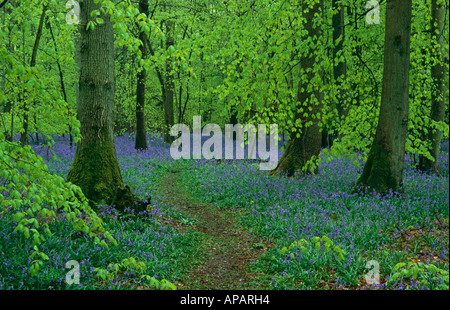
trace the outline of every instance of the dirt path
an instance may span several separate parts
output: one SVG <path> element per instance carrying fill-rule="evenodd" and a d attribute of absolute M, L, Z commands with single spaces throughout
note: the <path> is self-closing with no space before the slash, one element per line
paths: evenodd
<path fill-rule="evenodd" d="M 195 202 L 194 197 L 189 196 L 189 191 L 182 189 L 179 180 L 180 170 L 173 170 L 161 179 L 160 188 L 160 193 L 167 197 L 167 202 L 179 207 L 196 220 L 196 225 L 192 225 L 193 229 L 203 233 L 199 247 L 202 254 L 200 265 L 191 267 L 182 283 L 177 283 L 178 289 L 260 289 L 256 283 L 251 280 L 258 275 L 250 272 L 248 265 L 261 255 L 262 251 L 251 237 L 237 225 L 232 212 L 219 210 L 210 204 Z"/>

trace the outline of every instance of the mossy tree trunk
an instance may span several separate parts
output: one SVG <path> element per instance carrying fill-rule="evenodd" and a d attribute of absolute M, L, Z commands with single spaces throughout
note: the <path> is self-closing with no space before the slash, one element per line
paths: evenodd
<path fill-rule="evenodd" d="M 114 65 L 114 34 L 113 25 L 108 15 L 100 16 L 105 23 L 96 25 L 94 29 L 86 30 L 86 24 L 90 19 L 91 10 L 100 9 L 100 4 L 96 4 L 93 0 L 80 1 L 80 37 L 78 50 L 80 63 L 79 90 L 77 100 L 77 115 L 80 122 L 82 139 L 77 145 L 74 161 L 68 176 L 68 181 L 80 186 L 85 196 L 95 202 L 110 203 L 113 199 L 118 187 L 124 186 L 116 153 L 113 129 L 113 119 L 115 86 Z"/>
<path fill-rule="evenodd" d="M 136 101 L 136 128 L 135 149 L 139 150 L 143 150 L 147 149 L 147 141 L 146 128 L 144 108 L 145 106 L 145 94 L 146 72 L 145 68 L 141 68 L 143 69 L 137 73 Z M 139 38 L 143 44 L 139 48 L 142 54 L 142 57 L 145 58 L 147 54 L 146 44 L 147 36 L 142 30 L 139 34 Z M 139 3 L 139 12 L 148 15 L 148 0 L 142 0 Z"/>
<path fill-rule="evenodd" d="M 431 35 L 436 37 L 435 40 L 437 47 L 433 47 L 435 51 L 434 54 L 436 60 L 431 67 L 432 89 L 431 108 L 430 119 L 435 122 L 440 122 L 444 121 L 445 109 L 445 87 L 444 83 L 445 79 L 445 68 L 443 56 L 444 40 L 444 15 L 445 9 L 443 3 L 438 3 L 438 0 L 433 0 L 431 4 Z M 430 153 L 434 160 L 421 156 L 419 162 L 419 168 L 423 171 L 431 171 L 440 174 L 438 166 L 440 149 L 440 145 L 442 138 L 442 131 L 432 128 L 428 128 L 428 139 L 431 143 Z"/>
<path fill-rule="evenodd" d="M 383 83 L 379 118 L 375 136 L 361 176 L 357 182 L 357 187 L 370 188 L 383 195 L 390 190 L 398 191 L 402 184 L 406 140 L 408 125 L 408 111 L 410 48 L 411 10 L 411 0 L 392 0 L 387 3 L 386 14 Z"/>
<path fill-rule="evenodd" d="M 319 125 L 319 120 L 316 116 L 322 112 L 322 100 L 323 94 L 319 91 L 319 87 L 314 85 L 312 90 L 308 90 L 307 84 L 314 79 L 317 73 L 315 67 L 317 65 L 315 51 L 316 47 L 310 49 L 301 62 L 299 71 L 300 79 L 298 86 L 297 101 L 300 105 L 297 109 L 295 115 L 295 121 L 302 123 L 301 132 L 291 131 L 290 139 L 287 144 L 284 152 L 278 163 L 277 167 L 269 173 L 270 175 L 283 174 L 291 176 L 298 172 L 303 173 L 301 170 L 310 159 L 314 156 L 318 156 L 321 150 L 322 136 Z M 307 37 L 314 38 L 311 42 L 316 42 L 321 37 L 322 33 L 320 26 L 314 27 L 314 14 L 321 11 L 323 5 L 321 0 L 308 9 L 307 1 L 303 1 L 302 8 L 306 21 L 305 28 L 308 32 Z M 305 111 L 308 115 L 304 116 Z M 316 167 L 315 172 L 319 171 Z"/>

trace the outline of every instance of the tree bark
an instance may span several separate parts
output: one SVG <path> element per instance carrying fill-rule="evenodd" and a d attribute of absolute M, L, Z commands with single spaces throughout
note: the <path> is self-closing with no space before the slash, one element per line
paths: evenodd
<path fill-rule="evenodd" d="M 68 176 L 68 181 L 80 186 L 85 196 L 94 202 L 109 203 L 113 200 L 118 187 L 123 187 L 123 182 L 116 153 L 113 129 L 113 120 L 115 85 L 114 64 L 114 30 L 109 15 L 100 15 L 105 23 L 96 25 L 94 29 L 86 30 L 86 24 L 90 17 L 90 12 L 96 9 L 100 10 L 100 5 L 91 0 L 80 1 L 80 35 L 78 52 L 80 64 L 79 89 L 77 100 L 77 115 L 81 125 L 80 131 L 82 138 L 77 147 L 73 164 Z"/>
<path fill-rule="evenodd" d="M 279 161 L 276 168 L 270 172 L 270 176 L 280 173 L 290 176 L 294 175 L 296 172 L 300 172 L 307 162 L 314 156 L 318 156 L 321 149 L 322 136 L 319 130 L 319 119 L 315 116 L 322 111 L 322 99 L 323 95 L 317 87 L 311 91 L 307 91 L 307 85 L 313 78 L 315 74 L 314 67 L 316 64 L 315 48 L 308 50 L 308 55 L 305 56 L 300 65 L 300 80 L 298 86 L 297 101 L 304 107 L 304 111 L 309 115 L 303 118 L 303 113 L 297 109 L 295 116 L 295 120 L 300 120 L 303 124 L 299 137 L 297 137 L 297 132 L 291 131 L 291 136 L 286 146 L 285 152 Z M 312 6 L 314 7 L 308 9 L 304 16 L 307 21 L 305 28 L 311 38 L 320 38 L 322 34 L 320 26 L 314 27 L 313 22 L 315 13 L 320 11 L 323 7 L 322 0 Z M 302 7 L 303 13 L 308 6 L 304 2 Z M 314 96 L 318 101 L 318 103 L 310 101 Z M 304 125 L 309 122 L 313 123 L 308 126 Z M 306 107 L 302 104 L 308 102 Z M 316 167 L 315 172 L 319 172 Z M 317 39 L 313 40 L 317 43 Z M 308 108 L 312 109 L 310 112 Z"/>
<path fill-rule="evenodd" d="M 443 56 L 444 40 L 443 32 L 444 30 L 444 4 L 440 3 L 438 5 L 438 0 L 432 0 L 431 7 L 431 35 L 436 37 L 436 42 L 438 46 L 435 50 L 434 56 L 437 62 L 433 62 L 431 68 L 432 88 L 431 107 L 430 120 L 436 122 L 444 121 L 445 109 L 445 87 L 444 83 L 445 77 L 445 69 Z M 439 160 L 440 146 L 442 138 L 442 132 L 431 127 L 428 130 L 428 139 L 431 143 L 430 153 L 434 160 L 431 160 L 423 156 L 420 157 L 419 165 L 419 169 L 423 171 L 431 171 L 440 175 L 438 164 Z"/>
<path fill-rule="evenodd" d="M 146 128 L 144 108 L 145 106 L 145 94 L 146 72 L 145 68 L 141 68 L 143 69 L 137 73 L 136 101 L 136 130 L 135 145 L 135 149 L 139 150 L 143 150 L 147 149 L 147 141 Z M 147 54 L 146 44 L 144 43 L 146 40 L 146 35 L 142 30 L 139 34 L 139 40 L 143 43 L 139 48 L 142 54 L 142 58 L 145 59 Z M 148 14 L 148 0 L 142 0 L 139 3 L 139 9 L 140 13 Z"/>
<path fill-rule="evenodd" d="M 406 139 L 408 126 L 408 114 L 410 47 L 411 13 L 411 0 L 392 0 L 387 2 L 386 15 L 383 81 L 381 101 L 378 124 L 375 137 L 369 152 L 368 158 L 361 175 L 357 182 L 357 187 L 370 188 L 380 194 L 384 194 L 391 190 L 395 192 L 402 186 Z"/>

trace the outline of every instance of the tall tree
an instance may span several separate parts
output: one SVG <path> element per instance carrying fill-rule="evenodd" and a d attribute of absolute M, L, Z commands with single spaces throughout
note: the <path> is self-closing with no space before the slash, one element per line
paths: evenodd
<path fill-rule="evenodd" d="M 164 98 L 165 132 L 164 138 L 165 142 L 171 143 L 173 141 L 174 137 L 169 134 L 170 129 L 174 124 L 174 80 L 172 72 L 173 67 L 172 64 L 172 57 L 169 56 L 166 60 L 165 73 L 165 88 L 164 86 L 165 91 Z M 166 49 L 169 54 L 171 53 L 174 43 L 174 30 L 175 24 L 173 20 L 168 19 L 165 21 L 166 31 Z"/>
<path fill-rule="evenodd" d="M 333 65 L 334 63 L 333 70 L 334 82 L 338 90 L 337 99 L 337 108 L 338 114 L 340 118 L 345 117 L 347 112 L 344 108 L 345 90 L 341 87 L 343 79 L 345 79 L 346 73 L 346 62 L 344 56 L 342 62 L 340 59 L 337 63 L 336 60 L 343 54 L 343 44 L 345 37 L 344 12 L 344 6 L 337 0 L 333 0 L 332 4 L 333 10 L 337 10 L 337 13 L 333 15 L 332 19 L 333 31 Z"/>
<path fill-rule="evenodd" d="M 430 118 L 432 122 L 440 122 L 444 121 L 445 107 L 445 87 L 444 83 L 445 77 L 445 70 L 443 48 L 444 50 L 444 11 L 445 13 L 444 3 L 438 0 L 432 0 L 431 5 L 431 25 L 430 29 L 433 40 L 432 43 L 437 45 L 432 47 L 433 55 L 435 59 L 432 63 L 431 70 L 432 86 L 431 109 Z M 424 156 L 420 156 L 419 168 L 424 171 L 431 171 L 439 173 L 438 163 L 442 136 L 442 131 L 431 126 L 428 129 L 428 139 L 431 143 L 430 153 L 434 160 L 428 158 Z"/>
<path fill-rule="evenodd" d="M 37 54 L 40 41 L 42 34 L 44 20 L 47 9 L 47 5 L 44 5 L 42 11 L 39 22 L 32 53 L 30 63 L 30 67 L 34 67 L 36 63 Z M 20 137 L 20 144 L 25 146 L 28 142 L 28 138 L 29 112 L 29 104 L 27 101 L 27 97 L 24 92 L 23 101 L 24 99 L 23 105 L 24 109 L 23 122 L 23 131 Z"/>
<path fill-rule="evenodd" d="M 295 112 L 295 120 L 302 124 L 301 132 L 292 131 L 290 139 L 283 154 L 276 167 L 270 174 L 284 173 L 290 176 L 304 167 L 309 160 L 319 155 L 321 148 L 322 136 L 320 131 L 318 114 L 322 111 L 322 99 L 323 95 L 319 88 L 314 86 L 311 88 L 307 85 L 318 78 L 315 76 L 322 74 L 316 70 L 316 49 L 318 48 L 317 39 L 321 37 L 322 33 L 320 23 L 315 23 L 315 15 L 320 13 L 323 6 L 322 0 L 303 1 L 302 7 L 303 15 L 306 21 L 305 28 L 307 35 L 304 40 L 309 41 L 312 48 L 304 55 L 300 64 L 299 76 L 300 78 L 298 86 L 297 101 L 300 105 Z M 312 2 L 311 6 L 308 2 Z"/>
<path fill-rule="evenodd" d="M 412 0 L 392 0 L 387 3 L 386 11 L 383 80 L 381 102 L 378 123 L 375 136 L 361 176 L 357 181 L 357 185 L 365 188 L 370 187 L 378 193 L 383 194 L 390 190 L 397 191 L 402 186 L 406 139 L 408 130 L 409 88 L 410 40 L 412 5 Z"/>
<path fill-rule="evenodd" d="M 79 80 L 79 88 L 77 100 L 77 116 L 80 122 L 80 132 L 83 138 L 77 145 L 74 161 L 67 179 L 81 188 L 86 197 L 95 202 L 101 202 L 110 203 L 113 199 L 118 187 L 124 186 L 116 153 L 113 130 L 113 120 L 115 85 L 114 66 L 114 29 L 109 15 L 102 14 L 98 17 L 103 18 L 103 23 L 87 29 L 86 24 L 91 18 L 91 11 L 100 9 L 100 4 L 93 0 L 80 1 L 80 24 L 79 31 L 80 35 L 78 48 L 80 73 Z"/>
<path fill-rule="evenodd" d="M 146 90 L 145 92 L 146 74 L 147 76 L 146 70 L 143 66 L 137 74 L 136 101 L 136 130 L 135 145 L 135 149 L 142 150 L 147 149 L 147 141 L 146 128 L 144 108 L 145 106 L 145 98 Z M 146 44 L 144 43 L 148 39 L 145 33 L 142 29 L 139 34 L 139 39 L 142 43 L 139 48 L 141 52 L 143 58 L 145 59 L 147 52 Z M 148 0 L 141 0 L 139 3 L 139 12 L 148 15 Z"/>
<path fill-rule="evenodd" d="M 66 102 L 67 106 L 67 110 L 68 116 L 71 115 L 71 111 L 69 105 L 64 78 L 62 68 L 59 60 L 57 56 L 56 58 L 56 62 L 58 70 L 60 82 L 60 86 L 64 101 Z M 55 54 L 58 55 L 58 49 L 56 40 L 52 29 L 51 23 L 48 19 L 46 24 L 48 28 L 53 42 Z M 71 148 L 73 145 L 73 141 L 72 128 L 70 123 L 70 121 L 68 125 L 69 133 L 69 141 Z"/>

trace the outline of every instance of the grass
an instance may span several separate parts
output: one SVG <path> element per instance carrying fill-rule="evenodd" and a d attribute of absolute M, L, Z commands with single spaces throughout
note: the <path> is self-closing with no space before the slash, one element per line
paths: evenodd
<path fill-rule="evenodd" d="M 448 230 L 449 208 L 449 176 L 448 141 L 439 160 L 443 178 L 420 173 L 413 169 L 413 159 L 407 155 L 404 176 L 405 196 L 392 196 L 362 195 L 352 191 L 363 164 L 342 158 L 321 163 L 320 174 L 302 178 L 270 177 L 255 162 L 242 160 L 228 161 L 184 160 L 174 161 L 170 158 L 168 147 L 155 138 L 151 138 L 148 152 L 133 151 L 133 140 L 125 136 L 116 138 L 116 147 L 124 181 L 142 198 L 152 197 L 148 212 L 137 217 L 130 213 L 120 218 L 113 208 L 104 205 L 99 214 L 119 245 L 108 249 L 95 245 L 85 236 L 72 230 L 62 214 L 51 222 L 53 234 L 42 246 L 50 259 L 42 266 L 37 278 L 28 274 L 30 242 L 13 230 L 15 221 L 4 213 L 0 218 L 0 289 L 138 289 L 151 287 L 141 278 L 142 274 L 178 283 L 186 276 L 186 270 L 199 263 L 206 249 L 200 245 L 206 237 L 193 229 L 200 221 L 176 206 L 166 203 L 164 197 L 157 194 L 161 178 L 169 172 L 182 167 L 179 178 L 186 190 L 199 201 L 211 204 L 217 209 L 225 212 L 255 238 L 254 247 L 262 249 L 259 259 L 250 265 L 251 272 L 258 276 L 251 280 L 255 286 L 268 289 L 439 289 L 448 284 L 449 239 Z M 57 157 L 48 156 L 48 167 L 53 173 L 66 176 L 72 162 L 75 150 L 68 147 L 67 141 L 61 139 L 51 148 Z M 147 270 L 121 270 L 114 279 L 107 281 L 96 276 L 95 270 L 130 257 L 145 263 Z M 80 265 L 81 285 L 65 285 L 66 265 L 67 260 L 77 260 Z M 380 276 L 380 284 L 368 285 L 365 276 L 370 273 L 367 261 L 376 261 Z M 420 263 L 437 268 L 417 267 L 415 274 L 400 263 Z M 35 146 L 36 153 L 47 159 L 47 148 Z"/>

